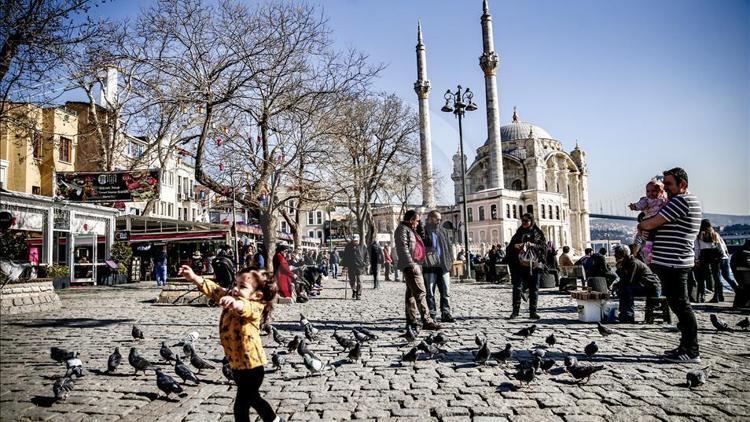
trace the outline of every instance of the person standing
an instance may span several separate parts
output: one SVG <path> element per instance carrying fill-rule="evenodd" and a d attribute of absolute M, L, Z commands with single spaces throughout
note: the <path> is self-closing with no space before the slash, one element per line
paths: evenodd
<path fill-rule="evenodd" d="M 694 242 L 694 248 L 695 266 L 697 270 L 698 282 L 698 302 L 704 302 L 705 288 L 707 287 L 713 290 L 713 297 L 708 301 L 712 303 L 724 302 L 723 292 L 723 288 L 720 277 L 720 267 L 723 251 L 718 233 L 714 229 L 708 219 L 702 219 L 700 227 L 700 231 Z"/>
<path fill-rule="evenodd" d="M 497 250 L 495 245 L 493 244 L 487 255 L 487 261 L 485 266 L 486 268 L 486 281 L 492 283 L 497 282 L 497 273 L 496 269 L 497 257 Z"/>
<path fill-rule="evenodd" d="M 407 327 L 417 327 L 417 311 L 421 315 L 422 328 L 428 330 L 437 330 L 441 328 L 439 324 L 435 323 L 430 314 L 426 299 L 426 290 L 420 264 L 424 261 L 426 253 L 424 243 L 415 230 L 419 223 L 419 216 L 415 210 L 408 210 L 405 214 L 403 220 L 399 225 L 394 233 L 396 254 L 399 262 L 399 267 L 403 272 L 404 280 L 406 284 L 405 301 L 405 313 Z"/>
<path fill-rule="evenodd" d="M 354 235 L 352 239 L 345 249 L 343 255 L 342 264 L 347 270 L 349 282 L 353 292 L 353 300 L 360 300 L 362 287 L 361 278 L 365 273 L 367 268 L 367 247 L 360 244 L 359 235 Z"/>
<path fill-rule="evenodd" d="M 670 200 L 655 217 L 641 221 L 638 226 L 641 230 L 651 230 L 660 229 L 654 234 L 651 267 L 661 281 L 663 290 L 671 309 L 676 315 L 679 321 L 677 325 L 681 333 L 680 346 L 665 352 L 663 358 L 668 361 L 683 363 L 700 363 L 700 356 L 696 318 L 689 301 L 688 292 L 688 274 L 694 265 L 694 241 L 699 234 L 702 215 L 701 205 L 697 197 L 688 191 L 688 176 L 685 170 L 678 167 L 663 172 L 665 189 Z"/>
<path fill-rule="evenodd" d="M 373 288 L 375 289 L 379 288 L 379 274 L 380 266 L 383 262 L 383 252 L 381 247 L 377 241 L 373 240 L 369 250 L 370 266 L 370 272 L 373 276 L 374 286 Z"/>
<path fill-rule="evenodd" d="M 154 276 L 156 280 L 158 286 L 162 286 L 166 285 L 167 281 L 167 273 L 168 261 L 167 254 L 166 245 L 163 245 L 157 253 L 154 259 Z"/>
<path fill-rule="evenodd" d="M 450 299 L 450 271 L 453 261 L 452 246 L 445 228 L 441 227 L 441 214 L 433 209 L 428 215 L 428 222 L 425 228 L 427 252 L 427 260 L 424 275 L 426 287 L 426 296 L 431 318 L 435 320 L 437 313 L 435 295 L 436 286 L 440 294 L 441 323 L 452 323 L 456 320 L 451 316 Z"/>
<path fill-rule="evenodd" d="M 287 298 L 293 297 L 294 293 L 294 279 L 297 277 L 291 269 L 287 260 L 288 246 L 284 245 L 278 245 L 276 248 L 276 252 L 273 258 L 274 275 L 278 287 L 278 291 L 281 296 Z"/>
<path fill-rule="evenodd" d="M 331 251 L 330 259 L 331 273 L 333 278 L 337 280 L 339 272 L 340 257 L 338 251 L 334 248 L 332 252 Z"/>
<path fill-rule="evenodd" d="M 384 276 L 384 281 L 391 281 L 390 276 L 392 264 L 393 262 L 389 245 L 385 245 L 383 248 L 383 254 Z"/>
<path fill-rule="evenodd" d="M 529 213 L 524 213 L 521 218 L 521 225 L 511 239 L 506 251 L 506 257 L 510 269 L 513 289 L 512 300 L 512 312 L 508 319 L 513 319 L 519 317 L 521 299 L 523 290 L 528 289 L 529 313 L 531 319 L 537 319 L 541 317 L 537 314 L 538 292 L 541 275 L 544 269 L 546 246 L 546 240 L 543 233 L 535 223 L 533 215 Z"/>

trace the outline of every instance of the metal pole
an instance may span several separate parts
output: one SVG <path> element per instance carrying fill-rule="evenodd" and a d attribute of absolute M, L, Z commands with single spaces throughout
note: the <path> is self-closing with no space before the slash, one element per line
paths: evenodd
<path fill-rule="evenodd" d="M 234 182 L 234 173 L 233 170 L 231 174 L 232 188 L 232 211 L 233 241 L 234 245 L 233 245 L 235 265 L 239 265 L 239 260 L 238 241 L 236 221 L 236 211 L 235 206 L 236 190 Z"/>
<path fill-rule="evenodd" d="M 466 263 L 464 278 L 467 279 L 471 279 L 471 262 L 469 250 L 468 223 L 467 201 L 466 192 L 467 192 L 465 176 L 466 172 L 464 156 L 464 148 L 462 132 L 462 118 L 463 110 L 456 108 L 456 113 L 458 118 L 459 128 L 461 162 L 462 200 L 462 209 L 464 225 L 463 235 L 466 260 L 467 264 Z M 460 90 L 458 94 L 460 100 Z"/>

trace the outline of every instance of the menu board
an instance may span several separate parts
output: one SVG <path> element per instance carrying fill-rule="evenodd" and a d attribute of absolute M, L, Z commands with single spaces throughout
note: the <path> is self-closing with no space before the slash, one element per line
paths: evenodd
<path fill-rule="evenodd" d="M 159 189 L 160 171 L 156 169 L 139 170 L 104 172 L 56 172 L 56 196 L 61 199 L 76 202 L 86 202 L 145 201 L 159 197 Z"/>

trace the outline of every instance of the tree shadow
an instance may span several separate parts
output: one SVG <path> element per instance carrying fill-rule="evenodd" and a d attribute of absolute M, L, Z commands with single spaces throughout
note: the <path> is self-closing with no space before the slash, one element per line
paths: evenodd
<path fill-rule="evenodd" d="M 95 328 L 132 322 L 132 319 L 103 319 L 81 318 L 59 318 L 55 319 L 50 319 L 14 322 L 8 324 L 28 328 L 48 328 L 52 327 L 57 328 Z"/>
<path fill-rule="evenodd" d="M 89 371 L 93 374 L 101 376 L 118 377 L 129 377 L 133 374 L 130 374 L 122 372 L 109 372 L 98 369 L 89 369 Z"/>

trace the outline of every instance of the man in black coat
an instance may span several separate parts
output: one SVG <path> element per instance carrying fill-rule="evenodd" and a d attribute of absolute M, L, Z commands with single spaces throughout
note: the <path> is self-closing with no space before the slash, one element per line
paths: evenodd
<path fill-rule="evenodd" d="M 345 248 L 342 259 L 342 264 L 347 270 L 349 282 L 353 292 L 353 299 L 357 300 L 361 299 L 361 278 L 365 273 L 368 261 L 367 254 L 367 246 L 360 244 L 359 235 L 354 235 L 351 242 Z"/>
<path fill-rule="evenodd" d="M 379 275 L 380 265 L 382 265 L 384 257 L 382 248 L 377 241 L 373 240 L 369 250 L 370 266 L 370 272 L 373 276 L 374 286 L 375 289 L 379 288 Z"/>
<path fill-rule="evenodd" d="M 456 322 L 451 314 L 450 301 L 450 270 L 454 260 L 452 247 L 446 229 L 441 226 L 441 216 L 439 212 L 433 210 L 428 215 L 428 220 L 425 230 L 424 242 L 427 249 L 427 256 L 423 269 L 425 281 L 427 303 L 431 317 L 435 320 L 437 313 L 435 295 L 436 286 L 440 293 L 441 322 L 446 323 Z"/>

